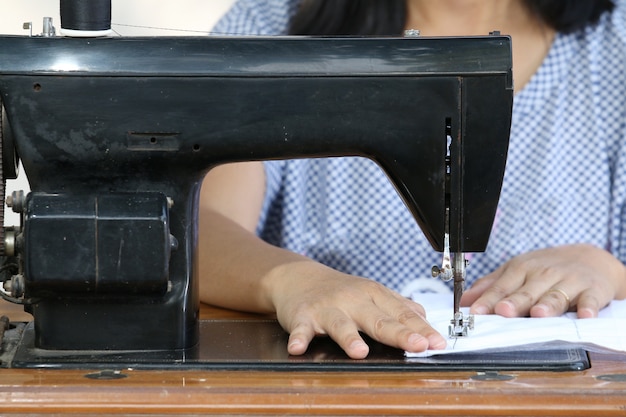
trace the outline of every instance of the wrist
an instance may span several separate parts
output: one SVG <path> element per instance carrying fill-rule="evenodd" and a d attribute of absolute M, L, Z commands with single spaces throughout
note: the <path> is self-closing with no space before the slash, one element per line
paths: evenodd
<path fill-rule="evenodd" d="M 324 286 L 319 282 L 332 270 L 320 263 L 300 255 L 289 252 L 290 258 L 273 267 L 265 276 L 261 285 L 263 296 L 262 302 L 269 306 L 273 312 L 277 311 L 279 305 L 284 305 L 286 301 L 297 299 L 307 294 L 311 291 L 316 291 Z"/>

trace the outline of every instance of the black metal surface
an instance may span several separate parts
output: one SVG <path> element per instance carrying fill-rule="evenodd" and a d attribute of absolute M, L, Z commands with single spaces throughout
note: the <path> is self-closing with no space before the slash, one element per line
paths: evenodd
<path fill-rule="evenodd" d="M 0 120 L 0 150 L 2 157 L 0 160 L 2 167 L 1 178 L 3 181 L 9 179 L 16 179 L 18 175 L 18 162 L 15 150 L 15 145 L 4 106 L 0 96 L 0 105 L 1 109 Z"/>
<path fill-rule="evenodd" d="M 60 296 L 62 288 L 29 307 L 35 319 L 36 346 L 49 349 L 155 349 L 178 350 L 195 346 L 198 340 L 198 283 L 192 279 L 196 240 L 197 200 L 200 181 L 210 168 L 221 163 L 250 160 L 357 155 L 373 159 L 386 171 L 436 251 L 443 248 L 446 132 L 452 132 L 452 194 L 451 251 L 471 252 L 485 250 L 495 212 L 505 166 L 513 94 L 509 37 L 494 36 L 470 38 L 121 38 L 97 39 L 0 37 L 0 91 L 17 149 L 34 192 L 91 198 L 109 193 L 153 192 L 172 199 L 168 230 L 180 245 L 170 256 L 168 292 L 161 296 L 94 296 L 87 292 Z M 81 212 L 67 213 L 69 227 L 80 228 Z M 31 256 L 37 256 L 37 242 L 29 242 Z"/>
<path fill-rule="evenodd" d="M 169 262 L 172 244 L 169 233 L 167 200 L 163 194 L 142 192 L 132 193 L 111 193 L 95 196 L 38 193 L 33 191 L 26 198 L 26 218 L 24 232 L 24 265 L 25 289 L 31 297 L 62 296 L 74 293 L 99 295 L 106 294 L 127 295 L 131 294 L 161 296 L 168 290 Z"/>
<path fill-rule="evenodd" d="M 588 356 L 583 349 L 562 349 L 443 355 L 424 358 L 406 358 L 403 351 L 367 339 L 371 349 L 368 358 L 359 361 L 348 358 L 341 348 L 328 338 L 316 338 L 303 356 L 290 356 L 286 349 L 288 336 L 275 320 L 211 320 L 200 322 L 200 342 L 198 347 L 180 351 L 92 352 L 42 350 L 34 348 L 34 331 L 32 325 L 26 327 L 22 341 L 10 363 L 3 366 L 18 368 L 94 369 L 118 370 L 130 369 L 185 370 L 189 369 L 204 370 L 343 371 L 478 371 L 510 371 L 515 370 L 554 371 L 578 371 L 590 368 Z"/>
<path fill-rule="evenodd" d="M 288 77 L 387 76 L 399 75 L 420 77 L 427 76 L 505 76 L 505 88 L 512 88 L 510 41 L 509 36 L 498 36 L 443 38 L 414 37 L 410 38 L 288 37 L 126 37 L 87 39 L 65 38 L 37 38 L 18 36 L 0 36 L 0 74 L 61 75 L 59 74 L 158 77 Z M 20 60 L 9 60 L 17 56 Z"/>

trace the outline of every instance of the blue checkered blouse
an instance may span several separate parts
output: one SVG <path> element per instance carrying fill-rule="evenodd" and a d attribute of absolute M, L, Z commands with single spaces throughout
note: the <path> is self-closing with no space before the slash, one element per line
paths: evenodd
<path fill-rule="evenodd" d="M 626 259 L 626 0 L 618 0 L 614 13 L 604 16 L 596 26 L 568 35 L 558 34 L 544 62 L 525 88 L 515 96 L 509 154 L 499 208 L 486 253 L 473 254 L 467 270 L 468 283 L 490 272 L 513 256 L 536 249 L 573 243 L 590 243 L 609 250 L 623 263 Z M 441 263 L 441 255 L 432 249 L 382 170 L 368 159 L 351 157 L 266 162 L 267 188 L 264 209 L 257 233 L 268 242 L 308 256 L 338 270 L 374 279 L 405 294 L 421 288 L 436 290 L 439 282 L 430 278 L 430 267 Z M 285 0 L 238 0 L 214 29 L 215 34 L 282 34 L 298 2 Z"/>

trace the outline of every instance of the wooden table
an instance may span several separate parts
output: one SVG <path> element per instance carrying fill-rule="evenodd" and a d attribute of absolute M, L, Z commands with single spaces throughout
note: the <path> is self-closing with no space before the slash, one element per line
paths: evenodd
<path fill-rule="evenodd" d="M 245 414 L 268 415 L 410 415 L 433 416 L 626 416 L 626 355 L 591 354 L 592 367 L 588 370 L 572 372 L 512 372 L 488 374 L 473 372 L 358 372 L 194 371 L 142 371 L 127 369 L 108 372 L 89 370 L 53 370 L 0 369 L 0 415 L 48 415 L 52 414 L 91 415 L 240 415 Z M 232 318 L 245 316 L 240 314 L 203 306 L 202 318 Z M 0 311 L 15 321 L 29 320 L 20 308 L 0 303 Z"/>

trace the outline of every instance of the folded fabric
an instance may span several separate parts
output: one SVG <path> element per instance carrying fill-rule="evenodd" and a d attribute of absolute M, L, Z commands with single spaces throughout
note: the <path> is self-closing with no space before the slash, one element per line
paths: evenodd
<path fill-rule="evenodd" d="M 496 315 L 474 315 L 474 328 L 467 337 L 452 339 L 448 339 L 448 344 L 445 350 L 430 350 L 419 353 L 406 352 L 406 357 L 420 357 L 476 351 L 518 350 L 563 347 L 581 347 L 593 351 L 617 351 L 626 352 L 626 334 L 623 330 L 626 326 L 626 301 L 616 300 L 601 311 L 598 318 L 588 319 L 578 319 L 575 313 L 567 313 L 559 317 L 545 318 L 507 318 Z M 447 338 L 449 325 L 453 314 L 453 303 L 452 294 L 415 294 L 411 297 L 425 307 L 430 324 Z M 462 308 L 464 315 L 469 315 L 469 309 Z"/>

